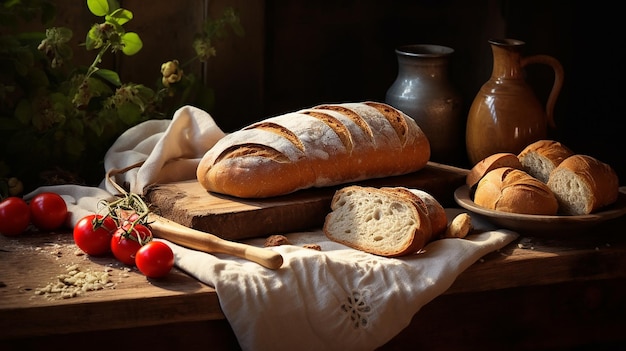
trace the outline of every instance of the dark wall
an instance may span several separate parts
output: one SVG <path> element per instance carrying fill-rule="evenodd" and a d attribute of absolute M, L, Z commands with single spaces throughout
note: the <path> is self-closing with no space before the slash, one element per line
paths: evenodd
<path fill-rule="evenodd" d="M 458 0 L 436 1 L 432 0 L 402 1 L 351 0 L 314 2 L 299 0 L 282 1 L 268 0 L 265 6 L 265 66 L 263 89 L 263 111 L 236 121 L 243 125 L 253 120 L 323 103 L 373 99 L 382 101 L 397 72 L 397 66 L 394 48 L 401 44 L 424 43 L 445 45 L 456 49 L 450 67 L 450 78 L 462 94 L 466 111 L 480 87 L 490 76 L 492 65 L 491 51 L 487 42 L 488 38 L 507 37 L 526 41 L 525 54 L 546 54 L 557 58 L 565 69 L 565 82 L 555 108 L 556 130 L 551 130 L 549 136 L 563 142 L 579 153 L 589 154 L 611 164 L 618 171 L 622 183 L 626 184 L 626 165 L 622 158 L 626 143 L 618 125 L 625 115 L 620 81 L 623 77 L 623 44 L 617 11 L 609 1 L 586 2 L 580 1 L 504 1 L 488 0 L 468 1 Z M 539 98 L 545 101 L 552 85 L 553 74 L 547 67 L 528 67 L 528 82 L 534 87 Z"/>
<path fill-rule="evenodd" d="M 527 40 L 529 52 L 548 53 L 558 58 L 564 66 L 565 74 L 565 83 L 556 108 L 555 114 L 557 129 L 552 133 L 552 137 L 563 142 L 577 152 L 594 156 L 612 165 L 620 177 L 620 184 L 626 185 L 626 138 L 621 127 L 624 120 L 626 108 L 623 93 L 624 65 L 625 59 L 623 33 L 623 18 L 612 3 L 605 1 L 510 1 L 505 11 L 509 35 L 521 37 Z M 545 92 L 547 84 L 542 85 Z M 529 70 L 529 76 L 535 72 Z"/>
<path fill-rule="evenodd" d="M 374 0 L 358 1 L 354 0 L 329 2 L 285 1 L 267 1 L 267 40 L 265 97 L 266 111 L 271 113 L 308 106 L 320 102 L 358 101 L 365 99 L 384 100 L 386 91 L 397 75 L 397 64 L 394 50 L 398 45 L 418 43 L 446 45 L 456 49 L 455 58 L 451 64 L 451 77 L 458 88 L 464 91 L 465 95 L 472 95 L 489 75 L 489 66 L 482 63 L 484 56 L 490 54 L 486 40 L 491 36 L 501 36 L 504 30 L 497 6 L 489 1 L 378 1 Z"/>

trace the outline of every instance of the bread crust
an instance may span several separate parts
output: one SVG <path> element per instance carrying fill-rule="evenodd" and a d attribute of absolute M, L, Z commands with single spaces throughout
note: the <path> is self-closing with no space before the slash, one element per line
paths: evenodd
<path fill-rule="evenodd" d="M 573 151 L 558 141 L 550 140 L 540 140 L 530 144 L 517 155 L 524 171 L 543 182 L 547 183 L 551 171 L 559 165 L 562 161 L 575 154 Z"/>
<path fill-rule="evenodd" d="M 425 134 L 412 118 L 390 106 L 375 102 L 322 105 L 266 119 L 227 135 L 216 143 L 202 158 L 197 169 L 197 179 L 204 188 L 210 191 L 245 198 L 263 198 L 287 194 L 304 188 L 332 186 L 360 180 L 404 174 L 420 170 L 426 165 L 430 157 L 430 144 Z"/>
<path fill-rule="evenodd" d="M 418 206 L 422 208 L 426 213 L 431 223 L 431 229 L 432 233 L 429 241 L 443 234 L 447 228 L 448 222 L 447 216 L 444 208 L 432 195 L 425 191 L 417 189 L 413 189 L 402 187 L 383 187 L 382 190 L 394 192 L 402 196 L 406 196 Z"/>
<path fill-rule="evenodd" d="M 608 164 L 588 155 L 577 154 L 569 157 L 562 161 L 552 172 L 547 184 L 554 192 L 559 202 L 560 210 L 563 214 L 577 215 L 581 215 L 593 213 L 600 209 L 617 201 L 619 193 L 619 179 L 614 169 Z M 571 201 L 573 200 L 568 200 L 572 192 L 578 192 L 578 197 L 583 196 L 585 205 L 583 210 L 578 211 L 573 211 Z M 570 184 L 572 178 L 578 178 L 585 189 L 571 188 L 573 189 L 565 188 L 563 184 Z"/>
<path fill-rule="evenodd" d="M 523 171 L 509 167 L 501 167 L 487 173 L 478 183 L 474 197 L 474 202 L 478 205 L 493 210 L 521 214 L 544 215 L 556 215 L 558 210 L 558 203 L 555 196 L 551 190 L 547 185 Z"/>
<path fill-rule="evenodd" d="M 491 155 L 480 161 L 475 165 L 472 168 L 466 177 L 466 183 L 470 189 L 474 188 L 485 175 L 492 170 L 503 167 L 509 167 L 522 170 L 522 166 L 516 154 L 505 152 L 502 153 L 498 153 Z"/>

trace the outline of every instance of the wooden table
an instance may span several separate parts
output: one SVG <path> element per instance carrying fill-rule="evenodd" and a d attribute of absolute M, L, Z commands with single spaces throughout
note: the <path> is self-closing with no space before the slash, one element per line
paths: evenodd
<path fill-rule="evenodd" d="M 581 345 L 609 346 L 626 345 L 626 217 L 603 224 L 586 233 L 560 238 L 523 236 L 502 250 L 489 254 L 460 275 L 451 288 L 419 311 L 408 328 L 381 349 L 388 350 L 415 349 L 443 350 L 457 349 L 568 349 Z M 148 280 L 135 269 L 129 269 L 110 258 L 92 258 L 80 254 L 69 232 L 53 233 L 32 232 L 16 238 L 0 237 L 0 350 L 44 349 L 48 350 L 82 348 L 97 344 L 149 347 L 153 350 L 190 349 L 237 350 L 237 342 L 220 308 L 215 290 L 176 270 L 163 280 Z M 35 295 L 35 290 L 45 286 L 67 270 L 71 264 L 86 272 L 108 270 L 113 286 L 96 291 L 89 291 L 77 297 L 58 299 Z"/>

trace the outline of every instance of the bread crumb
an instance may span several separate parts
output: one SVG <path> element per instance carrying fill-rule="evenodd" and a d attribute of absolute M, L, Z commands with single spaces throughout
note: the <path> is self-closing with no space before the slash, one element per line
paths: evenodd
<path fill-rule="evenodd" d="M 304 243 L 303 248 L 313 249 L 314 250 L 321 251 L 321 246 L 317 244 L 305 244 Z"/>
<path fill-rule="evenodd" d="M 284 245 L 291 245 L 290 241 L 283 235 L 270 235 L 266 240 L 264 244 L 264 247 L 268 247 Z"/>
<path fill-rule="evenodd" d="M 517 245 L 519 249 L 527 249 L 534 250 L 534 247 L 532 242 L 531 239 L 527 238 L 523 238 Z"/>
<path fill-rule="evenodd" d="M 35 289 L 34 294 L 44 296 L 51 299 L 67 299 L 79 296 L 84 293 L 90 291 L 101 290 L 105 288 L 111 289 L 115 287 L 115 283 L 110 280 L 110 276 L 107 270 L 100 272 L 90 270 L 82 271 L 77 264 L 66 266 L 66 273 L 57 276 L 56 281 L 52 282 L 41 288 Z"/>

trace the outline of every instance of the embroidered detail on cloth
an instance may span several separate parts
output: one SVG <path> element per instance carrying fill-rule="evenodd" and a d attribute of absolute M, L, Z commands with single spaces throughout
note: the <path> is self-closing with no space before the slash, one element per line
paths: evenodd
<path fill-rule="evenodd" d="M 366 328 L 368 324 L 368 317 L 371 312 L 371 308 L 367 302 L 367 297 L 369 297 L 369 291 L 353 291 L 351 296 L 347 296 L 347 303 L 341 305 L 341 310 L 348 314 L 349 320 L 353 325 L 355 329 L 362 328 Z"/>

